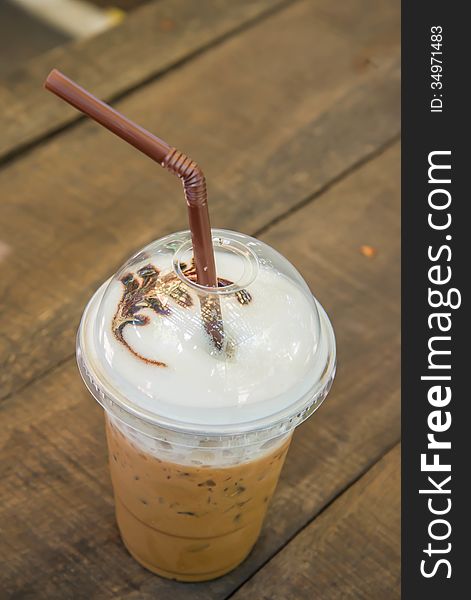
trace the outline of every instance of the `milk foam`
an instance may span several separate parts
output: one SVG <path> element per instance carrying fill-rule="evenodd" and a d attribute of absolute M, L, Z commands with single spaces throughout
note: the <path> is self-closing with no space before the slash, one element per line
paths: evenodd
<path fill-rule="evenodd" d="M 159 315 L 147 307 L 138 312 L 150 318 L 146 326 L 126 325 L 122 331 L 126 343 L 144 358 L 166 363 L 166 368 L 147 363 L 135 356 L 112 332 L 112 320 L 123 294 L 124 284 L 117 278 L 113 278 L 107 288 L 98 291 L 89 308 L 88 329 L 94 339 L 94 369 L 115 388 L 140 408 L 159 416 L 187 423 L 220 424 L 233 424 L 256 420 L 284 409 L 308 391 L 320 376 L 325 362 L 325 348 L 319 347 L 319 325 L 316 303 L 311 295 L 280 272 L 261 263 L 253 283 L 245 287 L 253 299 L 246 305 L 239 303 L 234 293 L 220 296 L 225 335 L 232 349 L 231 356 L 217 354 L 202 324 L 198 291 L 189 286 L 185 287 L 193 301 L 191 307 L 181 307 L 172 299 L 168 300 L 169 315 Z M 240 257 L 216 250 L 217 276 L 234 281 L 240 277 L 241 270 Z M 163 275 L 173 272 L 172 256 L 163 254 L 147 256 L 142 263 L 133 265 L 128 271 L 135 274 L 142 265 L 153 264 Z"/>

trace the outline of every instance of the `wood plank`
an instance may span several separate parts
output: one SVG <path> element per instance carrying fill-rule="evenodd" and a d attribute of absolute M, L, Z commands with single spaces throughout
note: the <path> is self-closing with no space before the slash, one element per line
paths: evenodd
<path fill-rule="evenodd" d="M 316 415 L 301 426 L 296 433 L 261 537 L 249 559 L 231 574 L 208 584 L 174 584 L 149 574 L 130 558 L 118 540 L 105 457 L 105 444 L 101 411 L 85 390 L 72 359 L 0 405 L 0 479 L 0 526 L 2 530 L 0 582 L 7 594 L 40 598 L 160 598 L 222 599 L 238 587 L 347 486 L 398 441 L 400 428 L 399 385 L 399 270 L 399 149 L 396 145 L 263 234 L 262 238 L 290 258 L 302 273 L 331 316 L 338 340 L 338 375 L 331 395 Z M 366 258 L 359 249 L 366 243 L 378 250 L 374 258 Z"/>
<path fill-rule="evenodd" d="M 231 598 L 235 600 L 250 598 L 277 600 L 292 598 L 299 600 L 318 598 L 325 600 L 357 600 L 377 598 L 384 600 L 396 600 L 400 598 L 400 446 L 397 445 L 296 537 Z"/>
<path fill-rule="evenodd" d="M 337 24 L 330 0 L 298 3 L 245 32 L 117 104 L 124 112 L 184 150 L 200 162 L 208 177 L 213 225 L 253 233 L 306 200 L 395 137 L 399 130 L 398 14 L 392 20 L 389 0 L 375 2 L 375 11 L 369 10 L 372 0 L 354 0 L 352 10 L 363 18 L 345 24 L 341 7 Z M 12 393 L 74 352 L 75 333 L 82 308 L 94 289 L 118 267 L 135 249 L 168 232 L 186 228 L 186 212 L 179 182 L 94 123 L 87 122 L 57 138 L 0 172 L 3 260 L 0 264 L 0 311 L 9 316 L 0 322 L 0 398 Z M 357 61 L 366 49 L 376 64 L 358 72 Z M 319 60 L 313 54 L 313 34 L 317 41 Z"/>
<path fill-rule="evenodd" d="M 19 150 L 79 119 L 80 114 L 64 104 L 60 105 L 49 95 L 44 93 L 43 84 L 45 77 L 54 66 L 94 91 L 98 96 L 109 101 L 120 96 L 144 81 L 155 78 L 184 61 L 244 27 L 289 4 L 289 0 L 204 0 L 193 2 L 186 0 L 159 0 L 137 10 L 126 18 L 122 25 L 90 39 L 77 41 L 50 50 L 4 76 L 0 81 L 0 129 L 2 133 L 0 141 L 0 162 L 17 154 Z"/>
<path fill-rule="evenodd" d="M 0 57 L 0 78 L 4 78 L 8 73 L 39 54 L 66 42 L 70 41 L 70 37 L 36 18 L 12 2 L 0 2 Z M 8 60 L 4 59 L 8 55 Z"/>

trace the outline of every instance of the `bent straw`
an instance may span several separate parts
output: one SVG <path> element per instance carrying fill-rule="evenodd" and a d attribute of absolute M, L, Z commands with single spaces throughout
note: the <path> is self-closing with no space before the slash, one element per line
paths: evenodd
<path fill-rule="evenodd" d="M 205 177 L 197 164 L 182 153 L 127 118 L 123 115 L 95 97 L 76 83 L 54 68 L 45 80 L 45 88 L 58 96 L 148 156 L 182 180 L 187 203 L 198 284 L 211 287 L 217 287 L 217 280 L 207 200 Z"/>
<path fill-rule="evenodd" d="M 218 287 L 208 208 L 205 177 L 198 165 L 188 157 L 135 123 L 105 103 L 101 101 L 56 69 L 52 69 L 45 82 L 45 88 L 64 100 L 148 156 L 182 180 L 188 210 L 189 224 L 192 237 L 193 250 L 198 284 L 208 287 Z M 223 346 L 223 333 L 221 312 L 218 298 L 212 298 L 208 295 L 201 300 L 203 321 L 207 331 L 212 338 L 216 347 L 221 350 Z"/>

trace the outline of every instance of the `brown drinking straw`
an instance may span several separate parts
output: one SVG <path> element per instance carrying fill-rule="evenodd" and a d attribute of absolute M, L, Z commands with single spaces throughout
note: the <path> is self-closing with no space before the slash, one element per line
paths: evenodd
<path fill-rule="evenodd" d="M 52 92 L 132 145 L 182 180 L 188 210 L 189 224 L 192 237 L 193 250 L 198 284 L 209 287 L 218 287 L 208 208 L 205 177 L 197 164 L 188 157 L 135 123 L 92 95 L 76 83 L 54 68 L 45 80 L 45 88 Z M 218 298 L 207 295 L 201 300 L 203 321 L 217 348 L 223 349 L 223 335 L 221 313 Z"/>

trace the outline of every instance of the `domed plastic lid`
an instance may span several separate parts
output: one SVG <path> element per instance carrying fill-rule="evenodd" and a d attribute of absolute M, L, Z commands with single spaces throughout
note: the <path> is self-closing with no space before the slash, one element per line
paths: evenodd
<path fill-rule="evenodd" d="M 78 336 L 78 363 L 85 381 L 97 400 L 109 409 L 111 405 L 149 423 L 184 432 L 223 434 L 264 429 L 284 423 L 286 429 L 299 423 L 319 405 L 330 387 L 335 372 L 335 341 L 330 321 L 298 272 L 283 256 L 262 242 L 244 235 L 222 230 L 212 230 L 219 285 L 216 289 L 197 285 L 189 232 L 180 232 L 155 241 L 136 254 L 107 282 L 98 290 L 85 310 Z"/>

